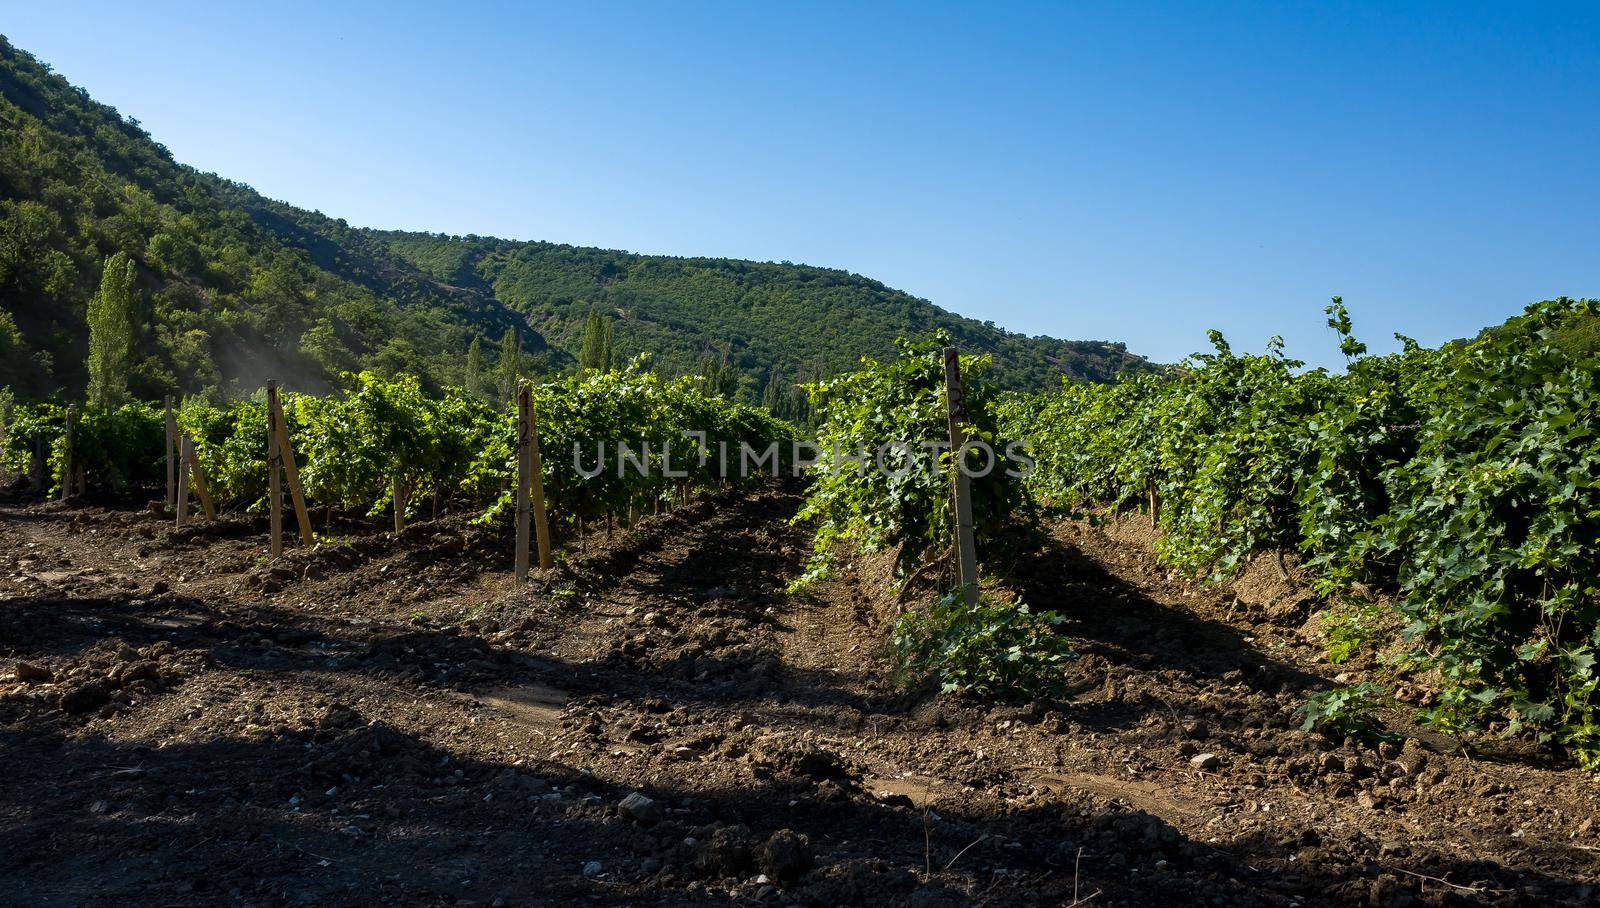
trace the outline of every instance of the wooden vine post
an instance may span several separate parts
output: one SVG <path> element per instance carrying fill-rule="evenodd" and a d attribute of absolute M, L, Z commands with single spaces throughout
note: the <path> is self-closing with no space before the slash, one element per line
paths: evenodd
<path fill-rule="evenodd" d="M 516 500 L 516 515 L 515 577 L 518 584 L 526 580 L 530 561 L 530 515 L 536 531 L 540 569 L 550 569 L 551 557 L 536 424 L 530 386 L 519 383 L 517 394 L 518 422 L 517 456 L 518 460 L 518 482 Z"/>
<path fill-rule="evenodd" d="M 313 544 L 313 533 L 298 473 L 298 469 L 288 432 L 281 404 L 275 410 L 278 443 L 280 450 L 280 458 L 302 545 L 309 546 Z"/>
<path fill-rule="evenodd" d="M 529 567 L 529 549 L 531 482 L 531 439 L 529 429 L 530 403 L 528 389 L 519 383 L 516 395 L 518 418 L 517 453 L 517 486 L 515 502 L 515 537 L 514 570 L 515 581 L 520 584 L 526 580 Z"/>
<path fill-rule="evenodd" d="M 165 401 L 165 426 L 166 506 L 175 507 L 178 491 L 176 480 L 176 453 L 175 449 L 178 445 L 178 434 L 171 396 L 166 396 Z"/>
<path fill-rule="evenodd" d="M 287 483 L 302 545 L 310 546 L 314 539 L 295 460 L 278 394 L 276 380 L 267 383 L 268 409 L 268 451 L 271 554 L 277 557 L 282 551 L 282 482 Z"/>
<path fill-rule="evenodd" d="M 73 488 L 74 470 L 74 433 L 76 417 L 76 406 L 68 406 L 65 414 L 64 431 L 64 454 L 63 459 L 60 497 L 63 502 L 68 499 Z"/>
<path fill-rule="evenodd" d="M 183 432 L 181 436 L 181 447 L 186 453 L 183 458 L 190 484 L 181 491 L 186 500 L 191 485 L 195 495 L 199 500 L 207 520 L 215 520 L 215 510 L 209 491 L 209 484 L 205 471 L 198 458 L 197 450 L 192 438 L 188 432 Z"/>
<path fill-rule="evenodd" d="M 175 506 L 175 526 L 181 528 L 187 524 L 189 495 L 188 494 L 188 473 L 192 458 L 191 443 L 186 435 L 179 442 L 179 455 L 177 467 L 177 496 Z"/>
<path fill-rule="evenodd" d="M 174 474 L 176 498 L 172 503 L 175 509 L 175 526 L 180 527 L 187 525 L 189 514 L 189 499 L 191 490 L 199 500 L 205 517 L 209 520 L 215 520 L 215 510 L 210 496 L 205 472 L 198 458 L 193 440 L 189 433 L 181 432 L 177 440 L 178 451 Z"/>
<path fill-rule="evenodd" d="M 970 478 L 964 469 L 966 437 L 965 426 L 967 419 L 963 393 L 958 350 L 954 347 L 948 347 L 943 350 L 950 445 L 954 470 L 953 485 L 953 505 L 958 563 L 958 577 L 966 605 L 975 605 L 978 600 L 978 582 L 970 487 Z"/>
<path fill-rule="evenodd" d="M 391 491 L 393 506 L 393 521 L 394 531 L 397 535 L 403 532 L 405 528 L 405 508 L 406 488 L 404 482 L 398 472 L 391 477 Z"/>
<path fill-rule="evenodd" d="M 545 571 L 552 567 L 551 545 L 547 523 L 546 501 L 542 481 L 542 468 L 536 415 L 530 387 L 527 394 L 527 419 L 530 454 L 530 474 L 533 517 L 536 530 L 540 569 Z"/>
<path fill-rule="evenodd" d="M 267 384 L 268 408 L 268 446 L 270 554 L 275 557 L 282 554 L 282 537 L 281 488 L 282 459 L 278 436 L 278 425 L 276 417 L 278 399 L 276 381 L 269 380 Z"/>

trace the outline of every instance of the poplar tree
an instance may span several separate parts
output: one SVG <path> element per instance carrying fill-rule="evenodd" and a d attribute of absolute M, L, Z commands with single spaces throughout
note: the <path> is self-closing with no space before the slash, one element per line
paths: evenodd
<path fill-rule="evenodd" d="M 508 329 L 502 337 L 499 368 L 501 373 L 501 388 L 503 401 L 508 403 L 515 399 L 519 369 L 520 340 L 515 329 Z"/>
<path fill-rule="evenodd" d="M 763 393 L 763 406 L 774 415 L 782 417 L 784 406 L 787 402 L 783 387 L 776 369 L 769 372 L 769 378 Z"/>
<path fill-rule="evenodd" d="M 613 339 L 611 320 L 597 311 L 591 311 L 586 322 L 583 344 L 580 355 L 579 370 L 604 372 L 609 371 L 612 365 L 613 357 L 612 343 Z"/>
<path fill-rule="evenodd" d="M 472 339 L 467 352 L 464 382 L 465 389 L 470 395 L 477 396 L 481 394 L 482 376 L 482 347 L 480 337 L 475 335 Z"/>
<path fill-rule="evenodd" d="M 88 385 L 87 394 L 90 405 L 108 409 L 125 402 L 135 338 L 134 320 L 136 265 L 126 253 L 119 252 L 107 259 L 102 276 L 100 290 L 89 302 L 86 320 L 89 328 Z"/>

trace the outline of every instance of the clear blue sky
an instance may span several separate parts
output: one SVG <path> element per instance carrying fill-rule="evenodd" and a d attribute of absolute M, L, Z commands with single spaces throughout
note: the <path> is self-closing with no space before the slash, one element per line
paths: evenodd
<path fill-rule="evenodd" d="M 1434 343 L 1469 334 L 1549 295 L 1600 296 L 1600 4 L 1014 4 L 803 5 L 799 4 L 252 4 L 235 7 L 6 3 L 0 30 L 100 99 L 139 119 L 181 161 L 251 184 L 266 194 L 363 225 L 558 241 L 658 253 L 789 260 L 859 271 L 959 312 L 1024 332 L 1116 340 L 1165 361 L 1203 347 L 1208 326 L 1255 351 L 1275 332 L 1313 365 L 1340 359 L 1320 315 L 1327 296 L 1344 294 L 1362 334 L 1381 350 L 1394 330 Z"/>

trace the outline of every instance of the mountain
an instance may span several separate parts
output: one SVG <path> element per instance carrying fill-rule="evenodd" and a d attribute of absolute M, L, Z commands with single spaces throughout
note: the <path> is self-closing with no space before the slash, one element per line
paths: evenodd
<path fill-rule="evenodd" d="M 489 294 L 522 315 L 558 348 L 577 351 L 588 313 L 599 310 L 613 319 L 617 357 L 648 351 L 667 372 L 684 373 L 702 369 L 707 359 L 730 362 L 750 389 L 774 373 L 785 379 L 819 377 L 855 367 L 862 355 L 888 356 L 896 338 L 945 329 L 962 349 L 993 354 L 1000 382 L 1014 388 L 1055 387 L 1062 375 L 1107 382 L 1123 370 L 1149 367 L 1121 344 L 1024 336 L 959 315 L 865 277 L 834 269 L 729 259 L 670 257 L 548 243 L 372 230 L 368 234 L 439 281 Z"/>
<path fill-rule="evenodd" d="M 0 382 L 27 394 L 84 387 L 87 338 L 85 311 L 109 254 L 124 250 L 136 260 L 143 318 L 132 390 L 139 396 L 256 386 L 267 377 L 280 377 L 292 386 L 321 387 L 340 370 L 369 366 L 390 371 L 407 368 L 436 379 L 454 375 L 472 335 L 498 337 L 521 319 L 491 298 L 432 280 L 364 234 L 336 220 L 265 199 L 248 187 L 179 165 L 137 125 L 50 72 L 47 66 L 0 39 L 0 353 Z"/>
<path fill-rule="evenodd" d="M 86 381 L 86 311 L 109 255 L 126 251 L 135 261 L 142 312 L 131 391 L 149 399 L 169 393 L 238 393 L 275 376 L 291 387 L 326 389 L 343 370 L 412 371 L 434 384 L 463 382 L 469 344 L 480 338 L 489 369 L 507 332 L 517 331 L 528 372 L 574 369 L 590 312 L 609 317 L 617 359 L 648 351 L 656 367 L 673 374 L 706 372 L 745 398 L 849 368 L 863 355 L 887 356 L 896 338 L 943 328 L 964 348 L 993 354 L 1001 383 L 1018 388 L 1053 386 L 1061 376 L 1108 381 L 1124 370 L 1150 367 L 1120 344 L 1027 337 L 959 316 L 865 277 L 831 269 L 723 259 L 674 258 L 544 243 L 356 229 L 341 220 L 268 199 L 244 185 L 179 164 L 139 126 L 0 37 L 0 383 L 26 395 L 81 391 Z"/>

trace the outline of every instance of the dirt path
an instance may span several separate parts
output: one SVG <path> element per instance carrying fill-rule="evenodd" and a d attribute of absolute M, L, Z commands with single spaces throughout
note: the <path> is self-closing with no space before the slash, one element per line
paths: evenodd
<path fill-rule="evenodd" d="M 850 565 L 803 597 L 784 594 L 809 548 L 790 493 L 698 501 L 607 540 L 599 532 L 540 583 L 516 592 L 504 568 L 510 540 L 455 519 L 416 524 L 400 540 L 352 525 L 314 550 L 266 562 L 260 521 L 232 519 L 175 534 L 146 512 L 18 503 L 0 508 L 0 837 L 0 898 L 18 904 L 805 904 L 809 905 L 1146 904 L 1158 897 L 1224 905 L 1584 903 L 1600 879 L 1594 779 L 1571 770 L 1478 761 L 1409 744 L 1379 751 L 1299 733 L 1292 710 L 1333 669 L 1295 629 L 1167 578 L 1136 550 L 1082 526 L 1064 523 L 1002 570 L 1033 606 L 1062 611 L 1081 657 L 1068 667 L 1072 695 L 1061 703 L 981 708 L 892 687 L 879 651 L 891 607 L 875 562 Z"/>

